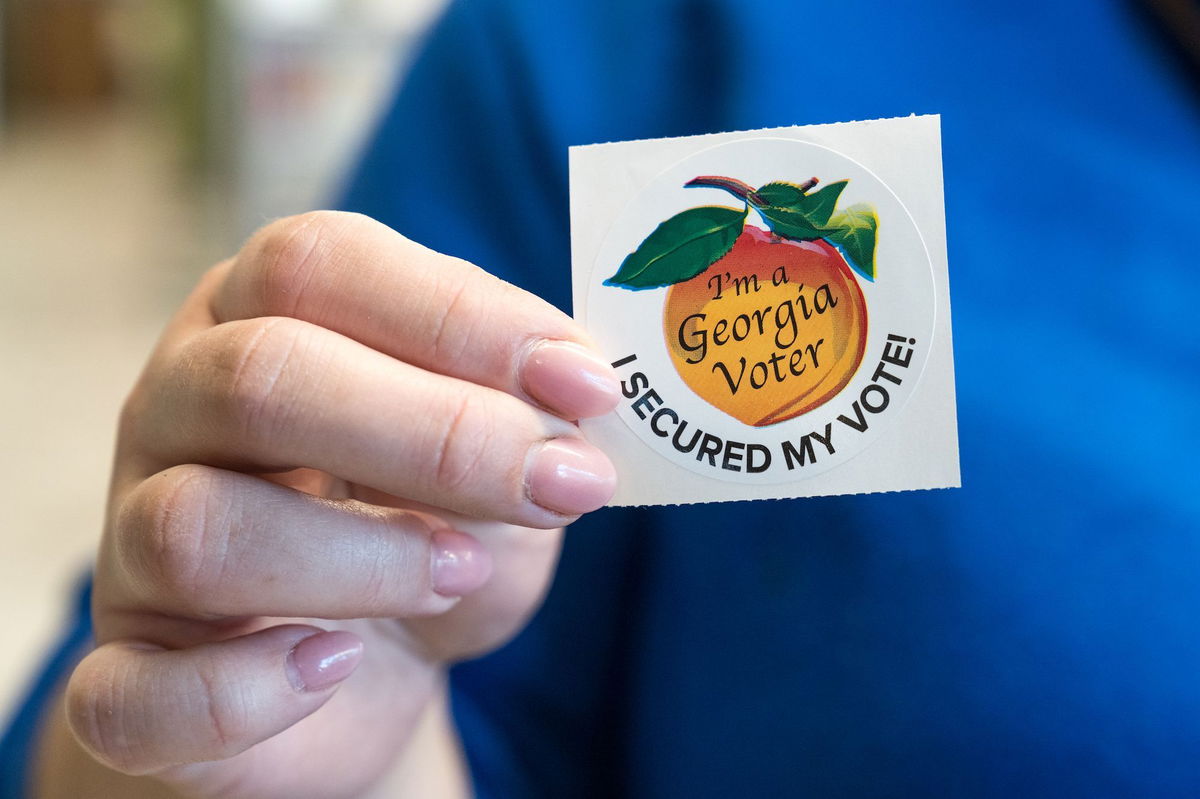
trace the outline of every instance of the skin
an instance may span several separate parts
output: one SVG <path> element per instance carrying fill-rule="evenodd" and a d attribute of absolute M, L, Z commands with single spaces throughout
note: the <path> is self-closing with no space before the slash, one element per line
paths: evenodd
<path fill-rule="evenodd" d="M 38 773 L 38 796 L 358 797 L 405 788 L 419 795 L 453 795 L 467 790 L 443 695 L 447 664 L 495 648 L 513 635 L 536 609 L 552 576 L 564 525 L 608 502 L 616 483 L 610 462 L 582 439 L 572 420 L 611 411 L 620 385 L 577 324 L 551 306 L 468 263 L 433 252 L 362 216 L 320 212 L 274 222 L 205 276 L 172 320 L 122 410 L 106 525 L 96 564 L 93 610 L 97 645 L 75 669 L 47 726 Z"/>

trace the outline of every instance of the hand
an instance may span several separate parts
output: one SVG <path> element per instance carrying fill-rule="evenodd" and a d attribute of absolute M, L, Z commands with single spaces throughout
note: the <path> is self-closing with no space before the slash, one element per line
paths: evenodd
<path fill-rule="evenodd" d="M 126 774 L 150 775 L 195 796 L 358 796 L 391 767 L 442 681 L 445 663 L 494 648 L 518 630 L 539 603 L 552 573 L 564 524 L 607 503 L 615 484 L 613 468 L 569 420 L 606 413 L 616 405 L 620 385 L 577 324 L 551 306 L 463 261 L 431 251 L 360 215 L 320 212 L 276 222 L 256 235 L 237 257 L 210 270 L 169 325 L 122 414 L 107 522 L 95 574 L 94 613 L 97 648 L 76 668 L 66 692 L 67 717 L 78 740 L 99 762 Z"/>

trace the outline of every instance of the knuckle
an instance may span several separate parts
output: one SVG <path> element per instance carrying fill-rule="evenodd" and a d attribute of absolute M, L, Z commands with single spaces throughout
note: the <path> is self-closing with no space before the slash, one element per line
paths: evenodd
<path fill-rule="evenodd" d="M 199 664 L 195 667 L 193 701 L 201 705 L 192 716 L 202 720 L 200 726 L 206 734 L 205 749 L 216 759 L 221 759 L 237 753 L 240 748 L 238 744 L 248 735 L 250 714 L 248 703 L 238 689 L 238 680 L 223 678 L 210 669 L 210 664 Z"/>
<path fill-rule="evenodd" d="M 462 343 L 467 337 L 462 330 L 456 329 L 456 323 L 462 318 L 464 297 L 468 292 L 468 281 L 461 281 L 447 291 L 447 299 L 437 312 L 431 329 L 433 333 L 433 357 L 439 361 L 453 361 L 462 356 Z"/>
<path fill-rule="evenodd" d="M 432 357 L 437 361 L 459 361 L 480 349 L 496 349 L 500 343 L 496 338 L 495 331 L 506 327 L 524 306 L 523 298 L 517 294 L 514 287 L 470 262 L 448 256 L 438 255 L 443 260 L 435 274 L 433 295 L 437 300 L 431 304 L 429 327 Z"/>
<path fill-rule="evenodd" d="M 336 265 L 335 253 L 340 240 L 354 234 L 372 221 L 359 214 L 334 211 L 313 211 L 275 221 L 258 232 L 247 246 L 253 288 L 260 295 L 261 315 L 298 316 L 309 285 L 320 272 Z"/>
<path fill-rule="evenodd" d="M 218 384 L 215 388 L 219 406 L 223 408 L 225 418 L 233 422 L 236 434 L 248 442 L 270 441 L 288 421 L 289 404 L 280 388 L 286 381 L 289 367 L 305 333 L 304 324 L 280 317 L 269 317 L 243 321 L 232 326 L 231 334 L 219 346 L 215 357 Z"/>
<path fill-rule="evenodd" d="M 435 488 L 444 493 L 451 493 L 462 490 L 466 486 L 481 479 L 486 479 L 485 471 L 488 464 L 487 455 L 491 452 L 496 422 L 492 405 L 467 392 L 456 400 L 451 412 L 446 415 L 448 421 L 439 439 L 432 472 Z"/>
<path fill-rule="evenodd" d="M 329 212 L 311 212 L 275 221 L 261 230 L 248 245 L 253 280 L 260 295 L 264 314 L 270 315 L 295 315 L 305 288 L 318 268 L 326 247 L 325 243 L 331 223 Z"/>
<path fill-rule="evenodd" d="M 361 577 L 362 599 L 371 615 L 380 614 L 410 615 L 421 610 L 421 601 L 427 599 L 431 588 L 430 566 L 432 526 L 418 515 L 402 511 L 383 515 L 378 521 L 382 526 L 381 535 L 362 538 L 363 560 L 368 565 Z"/>
<path fill-rule="evenodd" d="M 188 465 L 174 467 L 147 480 L 133 492 L 122 508 L 119 523 L 121 534 L 117 550 L 127 570 L 141 581 L 146 592 L 162 601 L 181 607 L 195 603 L 197 597 L 214 588 L 219 582 L 228 545 L 231 510 L 216 470 L 201 466 Z"/>
<path fill-rule="evenodd" d="M 68 725 L 79 743 L 98 760 L 112 769 L 128 774 L 137 774 L 145 771 L 135 734 L 126 724 L 125 687 L 119 675 L 97 663 L 95 656 L 85 659 L 77 666 L 68 683 L 64 701 Z"/>

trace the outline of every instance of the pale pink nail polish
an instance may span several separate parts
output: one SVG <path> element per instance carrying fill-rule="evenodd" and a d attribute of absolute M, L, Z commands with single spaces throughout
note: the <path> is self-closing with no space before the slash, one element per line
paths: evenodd
<path fill-rule="evenodd" d="M 565 515 L 572 516 L 602 508 L 611 498 L 616 486 L 616 475 L 612 464 L 604 454 L 586 442 L 578 439 L 561 438 L 543 442 L 533 453 L 527 468 L 526 481 L 528 497 L 538 505 Z"/>
<path fill-rule="evenodd" d="M 316 634 L 302 640 L 294 646 L 287 658 L 287 668 L 289 679 L 298 691 L 315 692 L 329 688 L 346 679 L 357 667 L 362 657 L 363 643 L 356 635 L 343 631 L 329 631 Z"/>
<path fill-rule="evenodd" d="M 602 415 L 614 410 L 620 398 L 620 382 L 610 365 L 597 355 L 577 344 L 564 341 L 544 340 L 529 353 L 521 369 L 521 383 L 524 390 L 534 399 L 547 408 L 571 420 Z"/>
<path fill-rule="evenodd" d="M 491 575 L 492 561 L 490 554 L 478 540 L 463 532 L 448 528 L 436 530 L 431 537 L 432 555 L 431 578 L 433 590 L 442 596 L 453 597 L 463 596 L 481 587 Z"/>

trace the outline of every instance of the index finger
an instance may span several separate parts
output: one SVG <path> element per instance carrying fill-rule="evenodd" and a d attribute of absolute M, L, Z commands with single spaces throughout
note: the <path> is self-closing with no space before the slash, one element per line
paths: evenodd
<path fill-rule="evenodd" d="M 621 390 L 613 369 L 594 351 L 587 333 L 569 317 L 536 296 L 503 281 L 472 264 L 428 249 L 378 222 L 358 214 L 321 211 L 277 221 L 257 233 L 235 259 L 213 301 L 212 310 L 217 322 L 268 316 L 289 316 L 333 330 L 386 354 L 422 368 L 500 390 L 529 401 L 570 420 L 603 414 L 615 408 Z"/>

